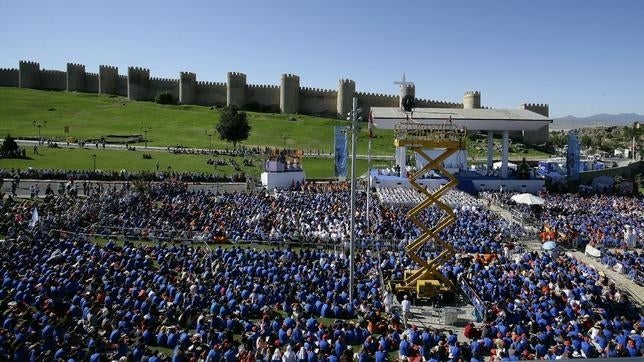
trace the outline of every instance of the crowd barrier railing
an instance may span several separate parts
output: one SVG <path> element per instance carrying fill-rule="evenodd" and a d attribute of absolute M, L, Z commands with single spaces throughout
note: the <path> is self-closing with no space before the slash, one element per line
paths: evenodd
<path fill-rule="evenodd" d="M 480 322 L 483 318 L 485 314 L 486 308 L 484 303 L 482 300 L 474 290 L 465 280 L 464 278 L 459 279 L 459 284 L 462 290 L 469 299 L 474 307 L 477 314 L 476 316 L 477 322 Z"/>
<path fill-rule="evenodd" d="M 632 266 L 624 263 L 620 260 L 613 256 L 602 252 L 599 259 L 602 264 L 610 268 L 616 272 L 623 274 L 631 280 L 640 286 L 644 286 L 644 272 L 636 269 Z"/>

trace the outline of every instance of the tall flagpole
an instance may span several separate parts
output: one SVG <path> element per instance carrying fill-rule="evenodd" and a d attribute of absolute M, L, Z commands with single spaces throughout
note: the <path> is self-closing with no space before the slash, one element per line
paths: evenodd
<path fill-rule="evenodd" d="M 356 177 L 356 163 L 357 133 L 358 129 L 357 124 L 357 97 L 353 97 L 352 126 L 351 125 L 352 141 L 351 145 L 352 153 L 351 171 L 350 206 L 350 226 L 349 267 L 349 295 L 350 303 L 353 304 L 354 290 L 354 279 L 355 257 L 354 253 L 355 235 L 355 199 Z"/>
<path fill-rule="evenodd" d="M 369 131 L 368 146 L 368 171 L 367 175 L 368 179 L 367 188 L 366 213 L 366 220 L 367 232 L 371 235 L 370 222 L 370 209 L 371 187 L 371 158 L 372 146 L 373 128 L 372 130 L 373 124 L 373 119 L 370 111 L 369 118 L 369 122 L 368 127 Z"/>

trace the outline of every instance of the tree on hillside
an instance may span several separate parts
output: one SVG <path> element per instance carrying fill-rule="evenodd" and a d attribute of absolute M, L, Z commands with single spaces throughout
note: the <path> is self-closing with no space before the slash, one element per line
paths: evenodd
<path fill-rule="evenodd" d="M 22 156 L 21 151 L 18 145 L 13 137 L 8 133 L 4 140 L 4 141 L 0 147 L 0 158 L 19 158 Z"/>
<path fill-rule="evenodd" d="M 216 127 L 216 129 L 219 135 L 220 139 L 233 143 L 233 147 L 235 148 L 237 143 L 246 140 L 249 136 L 251 127 L 247 119 L 247 114 L 244 112 L 239 112 L 237 108 L 233 106 L 223 108 L 221 115 L 220 120 Z"/>

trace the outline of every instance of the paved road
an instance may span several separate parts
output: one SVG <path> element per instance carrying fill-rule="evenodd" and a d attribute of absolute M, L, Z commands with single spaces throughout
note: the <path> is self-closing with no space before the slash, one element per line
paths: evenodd
<path fill-rule="evenodd" d="M 98 144 L 98 148 L 96 143 L 86 143 L 84 147 L 86 149 L 100 149 L 123 150 L 127 149 L 125 145 L 121 144 L 106 144 L 104 148 L 101 143 Z M 169 152 L 168 147 L 152 146 L 145 147 L 137 144 L 138 145 L 133 145 L 137 151 L 150 152 Z M 38 148 L 47 149 L 47 144 L 39 145 L 38 141 L 28 140 L 15 140 L 20 145 L 26 147 L 28 152 L 30 152 L 35 144 Z M 194 152 L 200 154 L 206 154 L 210 152 L 219 152 L 220 154 L 224 154 L 230 150 L 211 150 L 203 148 L 193 148 L 187 147 Z M 333 158 L 334 154 L 311 152 L 304 152 L 305 156 L 311 157 L 328 158 Z M 61 148 L 77 149 L 79 148 L 78 144 L 72 143 L 68 144 L 65 142 L 57 142 L 58 147 Z M 373 155 L 370 157 L 374 160 L 394 160 L 394 155 Z M 369 155 L 357 155 L 357 159 L 367 159 Z M 4 140 L 0 138 L 0 143 Z"/>

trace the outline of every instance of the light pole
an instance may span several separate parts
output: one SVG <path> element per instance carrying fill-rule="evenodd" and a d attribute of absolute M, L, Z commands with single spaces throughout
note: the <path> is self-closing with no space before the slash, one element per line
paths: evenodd
<path fill-rule="evenodd" d="M 95 154 L 92 155 L 93 161 L 93 171 L 95 174 L 96 168 L 96 161 L 97 155 Z"/>
<path fill-rule="evenodd" d="M 40 146 L 41 142 L 41 127 L 44 127 L 47 123 L 47 121 L 39 122 L 41 121 L 35 121 L 35 119 L 32 123 L 35 128 L 37 127 L 38 129 L 38 143 Z"/>
<path fill-rule="evenodd" d="M 205 130 L 205 135 L 209 137 L 209 154 L 212 154 L 212 137 L 213 133 L 209 133 L 208 130 Z"/>
<path fill-rule="evenodd" d="M 147 149 L 148 145 L 148 140 L 147 136 L 148 132 L 149 131 L 153 128 L 149 127 L 141 127 L 141 129 L 144 133 L 145 148 Z"/>
<path fill-rule="evenodd" d="M 355 202 L 356 180 L 356 162 L 357 140 L 357 133 L 359 130 L 359 121 L 362 117 L 357 114 L 362 111 L 357 109 L 357 97 L 353 97 L 352 111 L 351 116 L 352 125 L 351 126 L 352 139 L 351 144 L 351 150 L 352 154 L 351 159 L 351 174 L 350 209 L 350 231 L 349 262 L 349 295 L 350 303 L 353 303 L 354 289 L 355 250 L 354 246 L 355 242 Z"/>

